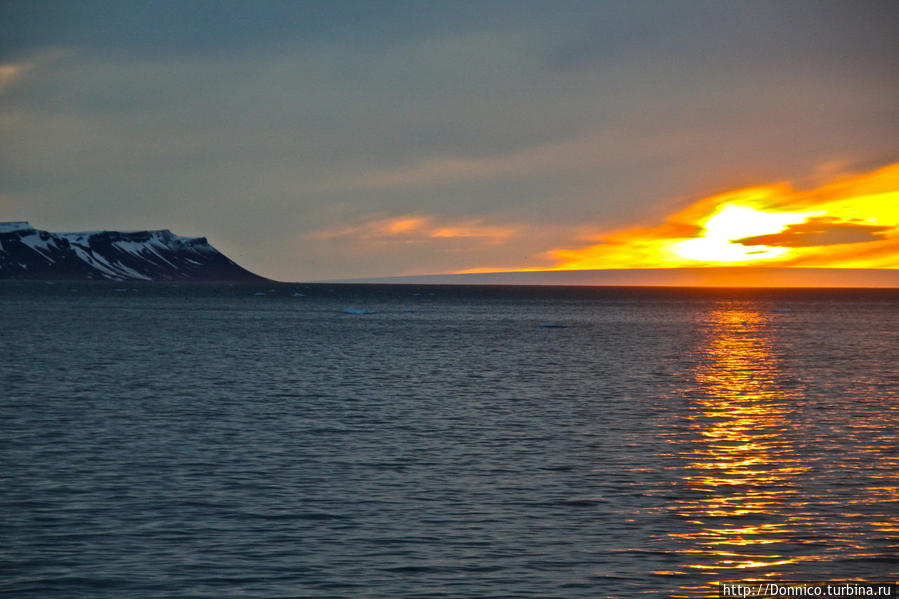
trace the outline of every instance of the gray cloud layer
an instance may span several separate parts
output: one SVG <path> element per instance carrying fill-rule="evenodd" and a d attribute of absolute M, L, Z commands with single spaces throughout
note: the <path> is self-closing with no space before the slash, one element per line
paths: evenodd
<path fill-rule="evenodd" d="M 739 3 L 451 2 L 224 3 L 176 2 L 7 2 L 0 12 L 0 218 L 26 218 L 46 229 L 167 227 L 184 234 L 202 234 L 247 267 L 284 280 L 444 271 L 477 267 L 538 265 L 541 252 L 568 240 L 587 223 L 598 228 L 647 218 L 682 201 L 731 186 L 812 176 L 822 168 L 852 168 L 895 160 L 899 126 L 899 82 L 895 70 L 899 10 L 894 3 Z M 519 233 L 499 243 L 460 238 L 423 239 L 413 245 L 316 234 L 405 215 L 422 215 L 440 223 L 514 227 Z"/>

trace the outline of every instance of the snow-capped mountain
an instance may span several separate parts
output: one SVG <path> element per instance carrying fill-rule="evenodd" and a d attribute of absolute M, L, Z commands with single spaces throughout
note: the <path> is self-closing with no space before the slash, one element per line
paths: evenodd
<path fill-rule="evenodd" d="M 53 233 L 33 228 L 26 221 L 0 223 L 0 279 L 33 279 L 42 280 L 65 279 L 97 280 L 198 281 L 257 281 L 265 279 L 244 269 L 210 246 L 205 237 L 192 238 L 175 235 L 168 230 L 138 231 L 107 231 L 64 233 Z"/>

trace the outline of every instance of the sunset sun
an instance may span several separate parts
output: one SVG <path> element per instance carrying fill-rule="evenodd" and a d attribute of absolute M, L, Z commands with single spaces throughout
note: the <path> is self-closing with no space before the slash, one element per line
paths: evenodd
<path fill-rule="evenodd" d="M 780 233 L 789 225 L 803 222 L 808 217 L 808 213 L 767 212 L 744 206 L 733 204 L 725 204 L 702 224 L 705 232 L 703 236 L 674 243 L 669 247 L 675 254 L 686 259 L 714 263 L 751 262 L 780 257 L 790 252 L 788 248 L 763 245 L 743 245 L 735 242 L 741 239 L 759 235 Z"/>
<path fill-rule="evenodd" d="M 627 228 L 598 234 L 585 246 L 551 250 L 546 256 L 557 262 L 551 269 L 562 270 L 752 266 L 889 269 L 899 268 L 899 162 L 871 172 L 840 177 L 816 187 L 798 190 L 786 182 L 733 190 L 702 198 L 653 225 Z"/>

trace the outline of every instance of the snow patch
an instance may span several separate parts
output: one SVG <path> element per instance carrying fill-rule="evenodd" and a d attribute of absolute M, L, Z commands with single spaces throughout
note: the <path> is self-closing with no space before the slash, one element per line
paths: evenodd
<path fill-rule="evenodd" d="M 25 230 L 32 229 L 31 225 L 26 221 L 10 221 L 6 222 L 0 222 L 0 233 L 4 233 L 16 231 L 21 230 Z"/>
<path fill-rule="evenodd" d="M 133 278 L 141 280 L 151 280 L 151 278 L 142 274 L 139 272 L 117 261 L 114 265 L 111 266 Z"/>
<path fill-rule="evenodd" d="M 50 251 L 50 245 L 53 241 L 51 237 L 49 240 L 42 240 L 38 232 L 20 237 L 20 241 L 37 253 L 50 264 L 54 264 L 54 260 L 46 253 Z M 54 248 L 56 247 L 54 242 L 53 244 Z"/>
<path fill-rule="evenodd" d="M 104 277 L 116 280 L 121 280 L 122 277 L 116 273 L 110 268 L 103 264 L 90 253 L 81 247 L 80 246 L 72 245 L 73 249 L 78 257 L 82 260 L 86 262 L 94 268 L 100 271 L 104 276 Z"/>
<path fill-rule="evenodd" d="M 177 269 L 177 266 L 175 265 L 160 254 L 154 246 L 154 244 L 145 244 L 144 247 L 160 259 L 171 267 Z M 171 249 L 164 246 L 163 249 Z"/>

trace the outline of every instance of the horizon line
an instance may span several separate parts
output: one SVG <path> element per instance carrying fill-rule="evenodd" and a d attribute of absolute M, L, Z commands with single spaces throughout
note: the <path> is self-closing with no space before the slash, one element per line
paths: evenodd
<path fill-rule="evenodd" d="M 309 281 L 310 283 L 351 284 L 435 284 L 478 285 L 531 285 L 608 286 L 683 287 L 832 288 L 899 288 L 899 269 L 865 269 L 853 268 L 716 266 L 712 267 L 691 267 L 627 269 L 497 271 L 490 272 L 413 275 L 397 275 L 377 277 L 362 277 Z"/>

